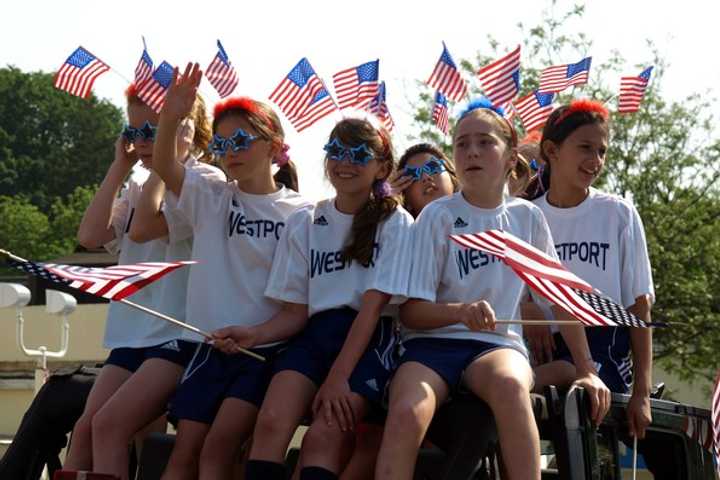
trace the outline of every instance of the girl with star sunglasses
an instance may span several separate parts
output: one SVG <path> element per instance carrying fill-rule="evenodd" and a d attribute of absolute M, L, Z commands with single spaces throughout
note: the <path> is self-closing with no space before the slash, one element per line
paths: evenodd
<path fill-rule="evenodd" d="M 233 97 L 215 105 L 212 126 L 214 136 L 210 148 L 227 174 L 229 182 L 203 176 L 174 160 L 174 143 L 169 135 L 187 115 L 196 97 L 202 73 L 197 64 L 189 64 L 181 77 L 176 70 L 162 110 L 155 144 L 156 168 L 192 228 L 194 238 L 192 256 L 199 263 L 190 270 L 187 297 L 187 321 L 205 331 L 215 332 L 213 341 L 199 345 L 171 402 L 169 416 L 178 420 L 176 441 L 162 479 L 211 478 L 231 478 L 240 449 L 250 436 L 272 372 L 273 358 L 287 340 L 302 328 L 307 317 L 307 306 L 277 302 L 265 297 L 264 293 L 278 242 L 290 213 L 309 204 L 297 192 L 282 185 L 272 173 L 273 163 L 281 165 L 279 173 L 291 187 L 298 188 L 288 155 L 280 120 L 270 106 L 246 97 Z M 267 360 L 263 361 L 238 352 L 237 346 L 251 350 Z M 191 334 L 187 339 L 199 342 L 203 340 Z M 232 327 L 233 337 L 228 336 L 228 327 Z"/>
<path fill-rule="evenodd" d="M 98 471 L 127 479 L 127 446 L 131 439 L 148 424 L 159 418 L 158 428 L 164 430 L 164 418 L 167 402 L 192 354 L 195 345 L 178 339 L 178 330 L 162 321 L 114 302 L 109 309 L 104 344 L 111 352 L 91 392 L 82 415 L 73 429 L 73 437 L 64 468 Z M 79 242 L 86 247 L 104 246 L 112 252 L 119 252 L 119 264 L 189 260 L 191 237 L 186 223 L 164 199 L 164 189 L 159 177 L 153 173 L 153 144 L 158 118 L 157 114 L 139 99 L 135 87 L 131 86 L 126 92 L 129 124 L 117 141 L 115 159 L 83 217 L 78 234 Z M 224 180 L 223 172 L 201 161 L 210 137 L 210 127 L 202 99 L 198 98 L 180 128 L 173 131 L 172 140 L 176 145 L 176 159 L 191 168 Z M 185 295 L 187 287 L 187 274 L 180 274 L 146 288 L 136 294 L 136 300 L 142 304 L 185 321 Z M 135 170 L 117 199 L 117 194 L 131 170 Z M 140 159 L 142 166 L 135 164 Z"/>

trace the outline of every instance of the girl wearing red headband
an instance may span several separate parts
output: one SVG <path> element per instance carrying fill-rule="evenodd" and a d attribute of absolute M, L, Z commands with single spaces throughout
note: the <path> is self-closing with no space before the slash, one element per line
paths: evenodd
<path fill-rule="evenodd" d="M 265 362 L 239 352 L 230 339 L 220 340 L 227 354 L 208 343 L 199 345 L 172 400 L 169 415 L 178 420 L 176 441 L 163 479 L 208 478 L 230 478 L 241 448 L 250 435 L 270 378 L 273 358 L 284 342 L 301 329 L 307 316 L 304 306 L 277 302 L 263 296 L 278 241 L 290 213 L 308 204 L 298 193 L 279 183 L 272 173 L 272 163 L 281 164 L 280 174 L 291 173 L 292 165 L 287 158 L 283 131 L 277 115 L 266 105 L 248 98 L 236 98 L 221 103 L 215 110 L 210 151 L 218 157 L 230 181 L 226 182 L 203 176 L 173 160 L 175 146 L 169 133 L 175 130 L 192 106 L 202 74 L 198 66 L 189 64 L 181 78 L 176 71 L 161 113 L 158 135 L 155 146 L 155 168 L 193 229 L 194 239 L 192 257 L 199 262 L 191 268 L 187 295 L 187 321 L 208 332 L 233 325 L 243 338 L 236 337 L 237 344 L 266 358 Z M 289 186 L 297 189 L 296 176 L 285 175 Z M 188 339 L 198 341 L 197 335 L 187 333 Z"/>
<path fill-rule="evenodd" d="M 648 323 L 655 293 L 642 220 L 632 203 L 618 196 L 602 192 L 592 187 L 602 172 L 608 147 L 609 127 L 608 111 L 601 103 L 588 100 L 577 100 L 554 111 L 544 128 L 541 143 L 541 155 L 546 164 L 543 177 L 546 192 L 534 201 L 545 215 L 551 230 L 559 258 L 569 269 Z M 652 332 L 649 328 L 605 327 L 586 329 L 592 356 L 600 376 L 613 392 L 628 393 L 632 385 L 632 396 L 627 408 L 631 435 L 643 438 L 646 426 L 651 422 L 649 399 L 652 365 Z M 537 389 L 549 383 L 562 384 L 574 376 L 575 366 L 562 339 L 550 337 L 546 328 L 533 327 L 547 333 L 542 334 L 532 333 L 535 355 L 540 361 L 550 357 L 555 361 L 536 367 Z"/>
<path fill-rule="evenodd" d="M 114 302 L 109 307 L 104 344 L 111 352 L 87 400 L 84 411 L 73 430 L 72 441 L 65 464 L 66 469 L 95 471 L 114 474 L 125 480 L 128 475 L 128 444 L 134 435 L 148 424 L 165 414 L 167 402 L 194 350 L 192 343 L 181 340 L 177 329 L 154 317 Z M 155 261 L 186 260 L 190 258 L 191 232 L 187 224 L 169 203 L 159 210 L 164 196 L 162 185 L 153 170 L 153 144 L 159 116 L 139 99 L 135 86 L 131 85 L 126 92 L 129 123 L 116 143 L 115 158 L 84 216 L 78 232 L 79 242 L 86 247 L 106 246 L 111 252 L 119 252 L 119 264 Z M 193 169 L 218 179 L 224 179 L 222 172 L 202 161 L 210 138 L 210 128 L 202 98 L 197 98 L 181 127 L 173 131 L 169 138 L 176 143 L 176 159 Z M 164 281 L 149 286 L 136 294 L 135 301 L 184 321 L 187 272 L 177 272 Z M 126 187 L 117 199 L 118 190 L 133 168 Z"/>

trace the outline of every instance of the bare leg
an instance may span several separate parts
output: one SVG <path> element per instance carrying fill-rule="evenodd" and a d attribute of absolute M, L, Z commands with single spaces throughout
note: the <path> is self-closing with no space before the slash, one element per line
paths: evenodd
<path fill-rule="evenodd" d="M 93 466 L 92 445 L 92 421 L 94 416 L 109 399 L 131 375 L 130 371 L 114 365 L 104 365 L 91 390 L 82 415 L 74 426 L 70 445 L 63 468 L 70 470 L 92 470 Z"/>
<path fill-rule="evenodd" d="M 448 397 L 448 386 L 440 376 L 428 367 L 416 362 L 402 363 L 390 385 L 390 407 L 374 477 L 379 480 L 412 480 L 419 449 L 436 410 Z"/>
<path fill-rule="evenodd" d="M 497 426 L 503 461 L 507 471 L 507 480 L 540 480 L 540 455 L 539 434 L 536 426 L 529 395 L 532 384 L 532 371 L 526 358 L 516 350 L 504 348 L 487 353 L 470 364 L 464 373 L 464 382 L 471 391 L 488 403 L 493 412 Z"/>
<path fill-rule="evenodd" d="M 168 400 L 175 389 L 183 370 L 181 366 L 163 359 L 155 358 L 145 361 L 140 367 L 116 392 L 97 413 L 92 420 L 93 470 L 99 473 L 113 474 L 124 480 L 128 480 L 128 446 L 135 434 L 165 413 Z"/>
<path fill-rule="evenodd" d="M 235 466 L 242 454 L 242 447 L 251 434 L 257 417 L 258 410 L 256 406 L 244 400 L 230 397 L 224 400 L 208 434 L 205 440 L 200 457 L 200 479 L 232 479 Z"/>
<path fill-rule="evenodd" d="M 198 460 L 206 437 L 210 429 L 210 425 L 204 423 L 188 420 L 180 420 L 178 427 L 175 444 L 166 468 L 160 480 L 194 480 L 198 478 L 199 462 Z"/>

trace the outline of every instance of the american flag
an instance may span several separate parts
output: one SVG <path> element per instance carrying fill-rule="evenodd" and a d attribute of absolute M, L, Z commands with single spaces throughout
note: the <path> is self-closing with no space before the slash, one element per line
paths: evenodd
<path fill-rule="evenodd" d="M 576 63 L 553 66 L 544 69 L 541 73 L 538 91 L 543 92 L 559 92 L 573 85 L 587 84 L 592 57 L 587 57 Z"/>
<path fill-rule="evenodd" d="M 298 63 L 279 84 L 269 97 L 282 111 L 298 132 L 310 126 L 320 119 L 332 113 L 338 109 L 320 77 L 318 77 L 307 58 L 302 58 Z"/>
<path fill-rule="evenodd" d="M 515 101 L 513 105 L 514 110 L 519 116 L 526 132 L 542 127 L 552 112 L 554 107 L 553 102 L 555 93 L 543 93 L 533 90 L 530 94 Z"/>
<path fill-rule="evenodd" d="M 173 77 L 173 67 L 164 60 L 157 68 L 149 79 L 142 85 L 138 87 L 138 97 L 156 112 L 160 111 L 164 102 L 167 92 Z"/>
<path fill-rule="evenodd" d="M 386 89 L 384 81 L 380 83 L 378 93 L 369 103 L 367 109 L 370 113 L 376 116 L 380 121 L 385 129 L 392 131 L 394 127 L 394 122 L 387 107 L 386 98 Z"/>
<path fill-rule="evenodd" d="M 492 102 L 494 105 L 505 108 L 507 104 L 513 100 L 519 91 L 520 59 L 520 44 L 517 48 L 501 58 L 494 61 L 478 70 L 477 74 L 484 93 Z"/>
<path fill-rule="evenodd" d="M 56 74 L 54 80 L 54 86 L 59 89 L 65 91 L 69 94 L 83 98 L 88 98 L 90 94 L 95 80 L 104 73 L 110 70 L 110 67 L 81 46 L 72 53 L 60 68 Z"/>
<path fill-rule="evenodd" d="M 377 94 L 379 89 L 379 60 L 375 60 L 338 72 L 333 76 L 333 80 L 339 108 L 342 109 L 350 107 L 364 108 Z"/>
<path fill-rule="evenodd" d="M 197 262 L 191 261 L 165 262 L 149 262 L 127 265 L 120 265 L 103 268 L 94 268 L 46 263 L 46 264 L 23 261 L 9 260 L 10 265 L 40 278 L 64 285 L 104 298 L 117 301 L 121 300 L 176 269 Z"/>
<path fill-rule="evenodd" d="M 711 417 L 713 437 L 713 451 L 715 459 L 715 464 L 720 474 L 720 372 L 719 372 L 714 385 L 711 409 Z"/>
<path fill-rule="evenodd" d="M 435 100 L 432 113 L 432 118 L 436 125 L 444 134 L 448 134 L 449 124 L 449 118 L 447 99 L 439 90 L 435 95 Z"/>
<path fill-rule="evenodd" d="M 238 84 L 238 76 L 236 71 L 230 62 L 227 54 L 220 41 L 221 40 L 217 40 L 218 52 L 207 68 L 205 75 L 211 84 L 216 90 L 221 98 L 225 98 L 231 94 Z"/>
<path fill-rule="evenodd" d="M 623 113 L 633 113 L 639 110 L 640 105 L 644 97 L 645 91 L 648 85 L 653 67 L 649 67 L 637 76 L 629 76 L 621 78 L 620 94 L 618 100 L 618 112 Z"/>
<path fill-rule="evenodd" d="M 451 239 L 460 245 L 492 254 L 498 257 L 518 275 L 521 279 L 538 293 L 569 313 L 587 326 L 614 326 L 647 327 L 651 326 L 608 298 L 594 292 L 592 286 L 565 268 L 559 261 L 509 233 L 498 230 L 491 230 L 481 233 L 457 235 L 450 235 Z"/>
<path fill-rule="evenodd" d="M 462 100 L 468 94 L 468 88 L 466 83 L 451 56 L 444 42 L 443 43 L 443 51 L 431 75 L 426 82 L 432 88 L 440 92 L 450 99 L 456 101 Z"/>
<path fill-rule="evenodd" d="M 135 86 L 139 88 L 143 83 L 151 77 L 153 69 L 153 62 L 147 51 L 146 42 L 143 36 L 143 51 L 141 56 L 135 69 L 135 75 L 134 82 Z"/>

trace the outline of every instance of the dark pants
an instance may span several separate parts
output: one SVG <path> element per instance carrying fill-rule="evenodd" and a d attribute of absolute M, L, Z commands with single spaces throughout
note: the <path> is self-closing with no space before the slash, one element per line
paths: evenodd
<path fill-rule="evenodd" d="M 60 468 L 59 453 L 67 444 L 67 433 L 71 432 L 74 425 L 83 412 L 85 403 L 100 368 L 81 367 L 75 369 L 55 372 L 38 393 L 24 416 L 12 443 L 0 461 L 0 479 L 38 480 L 46 463 L 51 476 L 55 470 Z"/>

